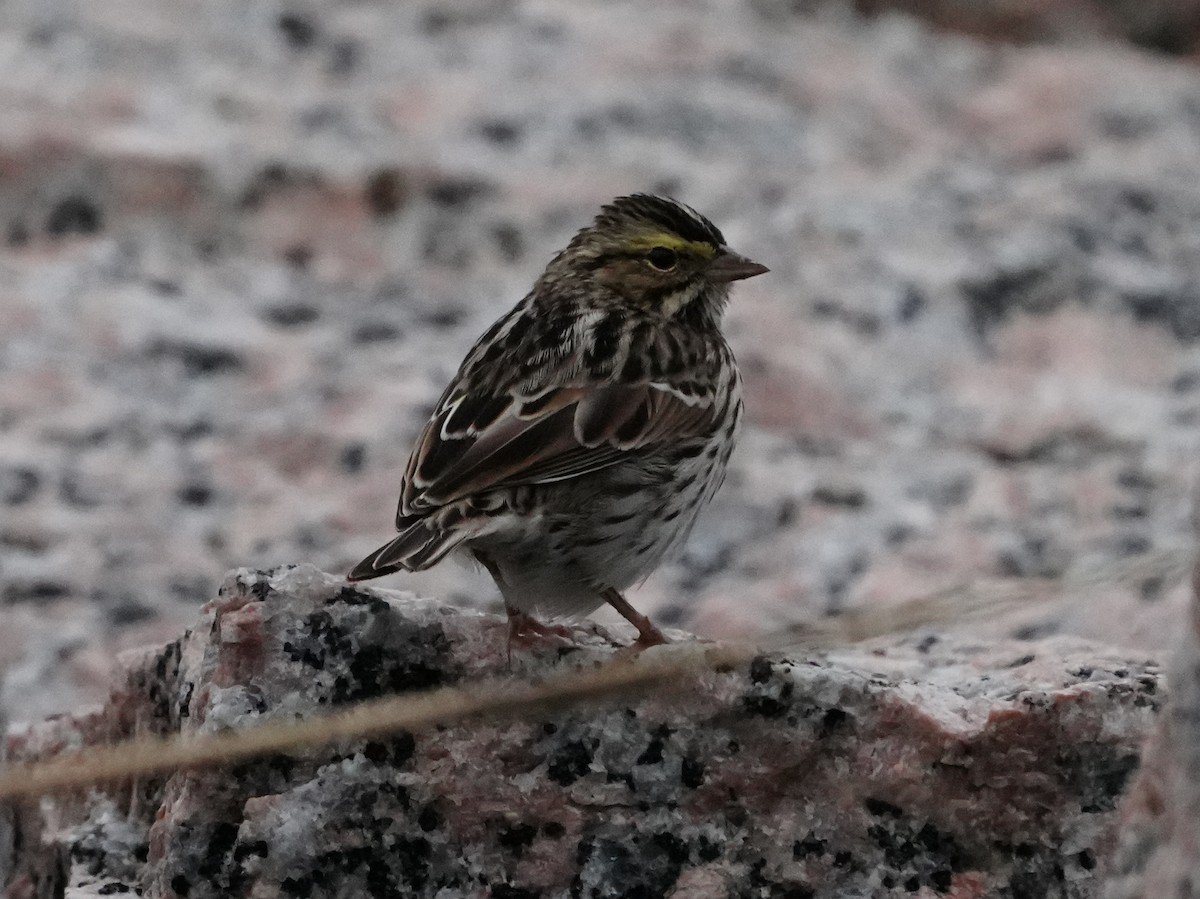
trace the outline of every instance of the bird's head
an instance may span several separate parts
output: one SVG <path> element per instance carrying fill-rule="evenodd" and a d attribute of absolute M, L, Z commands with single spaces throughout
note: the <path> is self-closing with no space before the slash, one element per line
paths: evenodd
<path fill-rule="evenodd" d="M 628 304 L 671 317 L 700 299 L 718 313 L 728 297 L 729 283 L 764 273 L 769 269 L 731 250 L 714 224 L 692 208 L 673 199 L 644 194 L 637 194 L 618 198 L 603 207 L 592 224 L 578 232 L 550 268 L 556 275 L 587 279 L 620 296 Z"/>

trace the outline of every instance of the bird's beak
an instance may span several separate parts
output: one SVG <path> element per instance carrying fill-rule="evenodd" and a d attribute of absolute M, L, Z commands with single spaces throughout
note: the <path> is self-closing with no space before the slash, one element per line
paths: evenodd
<path fill-rule="evenodd" d="M 721 249 L 707 268 L 706 273 L 709 280 L 719 283 L 726 283 L 749 278 L 769 272 L 767 267 L 728 249 Z"/>

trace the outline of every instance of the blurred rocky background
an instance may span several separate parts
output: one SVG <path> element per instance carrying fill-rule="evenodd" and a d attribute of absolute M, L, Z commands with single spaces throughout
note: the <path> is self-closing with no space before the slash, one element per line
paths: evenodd
<path fill-rule="evenodd" d="M 726 485 L 683 554 L 631 597 L 659 622 L 716 638 L 748 637 L 803 619 L 936 593 L 1032 597 L 1034 608 L 971 626 L 977 636 L 1095 638 L 1153 660 L 1165 655 L 1183 611 L 1200 443 L 1200 10 L 1198 2 L 984 2 L 507 2 L 195 2 L 8 0 L 0 9 L 0 702 L 18 722 L 102 697 L 118 649 L 174 639 L 231 567 L 306 562 L 340 573 L 389 536 L 400 474 L 415 433 L 472 340 L 526 290 L 551 254 L 611 196 L 641 190 L 670 192 L 713 217 L 736 248 L 771 266 L 772 275 L 739 285 L 727 324 L 748 385 L 749 425 Z M 448 566 L 388 583 L 465 606 L 495 607 L 495 590 L 479 572 Z"/>

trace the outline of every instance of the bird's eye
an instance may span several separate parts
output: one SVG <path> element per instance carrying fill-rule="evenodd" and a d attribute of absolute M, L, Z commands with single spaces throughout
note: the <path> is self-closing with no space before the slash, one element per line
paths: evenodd
<path fill-rule="evenodd" d="M 651 266 L 660 271 L 666 272 L 672 270 L 677 265 L 678 259 L 677 253 L 669 248 L 659 246 L 651 249 L 647 255 L 647 260 Z"/>

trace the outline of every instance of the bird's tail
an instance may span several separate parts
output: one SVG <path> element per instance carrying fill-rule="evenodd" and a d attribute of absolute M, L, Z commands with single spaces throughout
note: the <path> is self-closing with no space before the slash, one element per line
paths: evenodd
<path fill-rule="evenodd" d="M 349 581 L 361 581 L 393 573 L 400 570 L 415 571 L 423 570 L 439 562 L 473 533 L 473 529 L 464 527 L 442 528 L 429 519 L 422 518 L 403 528 L 398 536 L 388 543 L 376 550 L 355 566 L 347 576 Z"/>

